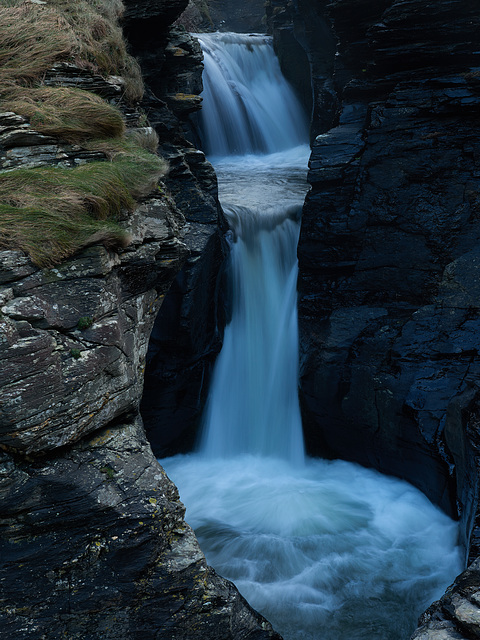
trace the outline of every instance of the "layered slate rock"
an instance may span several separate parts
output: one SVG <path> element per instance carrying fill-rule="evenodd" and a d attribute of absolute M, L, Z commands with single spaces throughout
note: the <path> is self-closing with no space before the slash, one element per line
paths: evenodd
<path fill-rule="evenodd" d="M 184 240 L 190 252 L 183 269 L 177 276 L 154 327 L 148 355 L 142 413 L 149 438 L 157 455 L 164 455 L 191 447 L 206 398 L 213 362 L 220 346 L 217 330 L 217 278 L 223 258 L 223 231 L 225 226 L 218 202 L 216 176 L 212 167 L 198 147 L 199 140 L 189 116 L 201 107 L 203 55 L 198 41 L 180 26 L 170 26 L 161 2 L 140 14 L 136 13 L 136 3 L 127 3 L 125 30 L 133 51 L 141 63 L 147 89 L 142 105 L 159 137 L 161 154 L 168 160 L 170 169 L 165 182 L 170 193 L 185 217 L 188 227 Z"/>
<path fill-rule="evenodd" d="M 48 270 L 35 269 L 27 276 L 21 276 L 24 268 L 22 256 L 10 251 L 0 252 L 3 264 L 2 279 L 2 394 L 0 442 L 5 448 L 30 453 L 45 452 L 68 444 L 137 408 L 142 390 L 144 361 L 154 314 L 184 258 L 187 247 L 177 238 L 184 219 L 178 213 L 176 220 L 166 201 L 153 199 L 142 204 L 131 220 L 132 243 L 122 256 L 110 253 L 103 245 L 87 248 L 75 259 Z"/>
<path fill-rule="evenodd" d="M 268 623 L 250 607 L 234 587 L 208 567 L 194 535 L 184 520 L 184 510 L 176 489 L 158 463 L 147 440 L 139 412 L 149 337 L 156 317 L 183 265 L 202 261 L 203 248 L 215 237 L 217 220 L 216 183 L 212 169 L 182 133 L 180 120 L 165 103 L 150 92 L 144 106 L 155 104 L 159 111 L 152 110 L 171 169 L 167 184 L 163 183 L 120 221 L 132 239 L 128 247 L 119 253 L 101 245 L 89 246 L 53 269 L 39 269 L 21 251 L 3 250 L 0 255 L 0 635 L 7 640 L 75 638 L 187 640 L 201 638 L 243 640 L 281 640 Z M 45 140 L 23 117 L 11 113 L 0 114 L 1 168 L 52 166 L 72 167 L 106 157 L 56 139 Z M 104 95 L 122 109 L 128 127 L 146 124 L 138 106 L 121 102 L 122 78 L 100 78 L 71 64 L 54 68 L 45 77 L 46 83 L 64 86 L 72 83 Z M 185 3 L 163 2 L 137 4 L 137 19 L 163 6 L 170 21 Z M 168 76 L 167 86 L 182 69 L 180 63 Z M 191 186 L 191 197 L 184 193 L 182 184 Z M 201 272 L 196 281 L 201 292 L 203 283 Z M 183 104 L 177 113 L 183 117 L 187 111 Z M 170 55 L 175 58 L 176 50 L 172 43 Z M 193 219 L 189 225 L 182 210 Z"/>
<path fill-rule="evenodd" d="M 314 96 L 313 140 L 308 179 L 312 188 L 306 199 L 299 249 L 300 270 L 301 396 L 307 442 L 311 453 L 354 460 L 410 480 L 450 513 L 461 516 L 465 543 L 471 540 L 471 558 L 478 554 L 477 531 L 470 535 L 477 503 L 477 463 L 480 321 L 478 256 L 480 175 L 478 167 L 480 88 L 480 54 L 476 45 L 480 16 L 477 2 L 412 0 L 334 0 L 330 2 L 299 0 L 296 7 L 280 0 L 271 0 L 271 23 L 280 33 L 277 43 L 285 39 L 281 32 L 290 32 L 305 49 L 312 69 Z M 447 605 L 445 618 L 433 620 L 419 638 L 477 637 L 472 625 L 462 622 L 457 605 Z M 312 30 L 326 35 L 314 41 Z"/>
<path fill-rule="evenodd" d="M 480 638 L 480 563 L 477 558 L 457 579 L 442 598 L 431 606 L 419 619 L 420 626 L 412 637 L 412 640 L 467 640 Z"/>
<path fill-rule="evenodd" d="M 192 531 L 184 521 L 184 507 L 179 501 L 177 491 L 153 456 L 139 419 L 118 423 L 98 432 L 51 458 L 40 458 L 33 464 L 17 456 L 1 452 L 0 489 L 2 493 L 2 525 L 8 525 L 9 536 L 2 537 L 0 579 L 2 589 L 0 617 L 2 638 L 39 639 L 54 640 L 64 636 L 73 639 L 96 638 L 122 640 L 149 638 L 163 640 L 210 638 L 281 639 L 262 618 L 251 610 L 232 585 L 219 577 L 207 565 Z M 22 579 L 13 580 L 12 573 Z"/>
<path fill-rule="evenodd" d="M 1 112 L 0 117 L 0 168 L 5 169 L 11 169 L 19 167 L 28 168 L 47 165 L 63 167 L 73 167 L 90 161 L 105 160 L 106 156 L 102 152 L 85 150 L 78 145 L 64 143 L 36 131 L 24 117 L 12 112 Z"/>

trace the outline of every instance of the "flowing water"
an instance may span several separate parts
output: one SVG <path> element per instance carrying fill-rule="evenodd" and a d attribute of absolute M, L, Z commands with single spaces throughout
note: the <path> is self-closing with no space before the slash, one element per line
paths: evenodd
<path fill-rule="evenodd" d="M 457 544 L 458 526 L 409 484 L 347 462 L 305 458 L 298 400 L 298 338 L 296 304 L 296 253 L 308 155 L 307 128 L 301 109 L 281 74 L 268 37 L 231 34 L 202 34 L 200 40 L 205 53 L 204 104 L 201 126 L 203 143 L 218 173 L 220 197 L 230 226 L 228 268 L 231 303 L 231 320 L 225 329 L 224 344 L 216 363 L 197 452 L 160 461 L 177 485 L 187 509 L 187 521 L 193 526 L 209 563 L 222 575 L 233 580 L 246 599 L 272 622 L 286 640 L 405 640 L 416 626 L 416 618 L 437 597 L 462 569 L 462 554 Z"/>

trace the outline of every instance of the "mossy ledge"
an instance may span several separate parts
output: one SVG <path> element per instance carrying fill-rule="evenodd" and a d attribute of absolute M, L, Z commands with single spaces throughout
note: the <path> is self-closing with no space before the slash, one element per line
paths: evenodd
<path fill-rule="evenodd" d="M 119 0 L 84 0 L 74 3 L 58 0 L 38 4 L 7 0 L 0 9 L 0 112 L 22 116 L 24 132 L 39 134 L 40 141 L 74 145 L 76 149 L 93 151 L 94 162 L 82 160 L 72 167 L 37 166 L 25 168 L 4 167 L 0 175 L 0 249 L 21 249 L 39 267 L 51 267 L 92 243 L 102 243 L 109 248 L 118 249 L 128 245 L 129 237 L 125 223 L 137 200 L 154 191 L 160 178 L 167 173 L 168 164 L 156 154 L 156 141 L 127 131 L 121 109 L 138 112 L 136 105 L 143 92 L 143 83 L 138 63 L 128 53 L 119 22 L 124 6 Z M 54 65 L 65 63 L 78 70 L 108 82 L 115 81 L 120 85 L 120 94 L 109 102 L 94 93 L 80 88 L 44 85 L 46 74 Z"/>

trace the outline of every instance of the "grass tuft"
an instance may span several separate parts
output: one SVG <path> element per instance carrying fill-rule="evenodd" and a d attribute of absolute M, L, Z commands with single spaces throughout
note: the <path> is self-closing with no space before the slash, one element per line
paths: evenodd
<path fill-rule="evenodd" d="M 30 82 L 36 79 L 55 63 L 68 57 L 75 47 L 77 40 L 68 22 L 57 12 L 48 7 L 24 4 L 16 7 L 0 7 L 0 84 L 4 85 L 16 82 Z"/>
<path fill-rule="evenodd" d="M 119 111 L 95 94 L 80 89 L 45 87 L 35 88 L 11 87 L 3 91 L 0 88 L 0 109 L 12 111 L 28 118 L 33 128 L 38 131 L 47 135 L 56 136 L 67 142 L 76 143 L 92 138 L 119 137 L 123 135 L 125 130 L 123 119 Z"/>
<path fill-rule="evenodd" d="M 54 211 L 49 211 L 40 207 L 21 208 L 0 204 L 0 247 L 17 248 L 29 254 L 32 260 L 37 266 L 46 268 L 52 267 L 72 255 L 81 248 L 98 242 L 96 235 L 99 231 L 107 239 L 111 247 L 119 248 L 128 244 L 128 237 L 124 230 L 113 222 L 97 221 L 87 216 L 71 215 L 67 218 Z"/>
<path fill-rule="evenodd" d="M 167 163 L 155 154 L 158 142 L 155 134 L 148 130 L 126 136 L 124 121 L 120 111 L 92 93 L 80 89 L 41 86 L 42 77 L 56 62 L 68 61 L 102 76 L 119 75 L 125 80 L 125 97 L 133 101 L 141 97 L 143 86 L 139 65 L 128 53 L 118 20 L 124 10 L 122 0 L 49 0 L 42 4 L 20 0 L 0 0 L 0 109 L 24 115 L 35 130 L 70 143 L 79 143 L 84 148 L 103 151 L 109 160 L 104 162 L 93 162 L 71 169 L 45 166 L 28 169 L 20 168 L 0 173 L 0 247 L 22 249 L 39 267 L 52 267 L 89 244 L 100 243 L 114 249 L 127 246 L 131 239 L 120 223 L 135 206 L 136 200 L 151 193 L 168 168 Z"/>
<path fill-rule="evenodd" d="M 143 94 L 143 81 L 138 63 L 128 54 L 122 30 L 117 21 L 123 10 L 123 4 L 117 0 L 49 0 L 47 5 L 39 5 L 18 0 L 4 1 L 0 11 L 0 86 L 15 83 L 31 83 L 39 79 L 57 61 L 73 61 L 80 67 L 104 76 L 119 75 L 125 79 L 125 97 L 132 101 L 140 99 Z"/>
<path fill-rule="evenodd" d="M 167 163 L 158 157 L 141 150 L 133 156 L 124 153 L 111 162 L 94 162 L 72 169 L 41 167 L 30 169 L 18 169 L 0 174 L 0 247 L 17 248 L 29 254 L 33 262 L 41 267 L 51 267 L 88 245 L 101 242 L 110 248 L 125 247 L 129 241 L 127 232 L 117 223 L 123 212 L 134 210 L 135 199 L 152 191 L 160 177 L 165 173 Z"/>

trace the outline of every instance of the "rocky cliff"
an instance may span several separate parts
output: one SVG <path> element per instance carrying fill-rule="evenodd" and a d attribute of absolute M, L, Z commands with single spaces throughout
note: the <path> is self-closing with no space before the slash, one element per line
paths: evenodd
<path fill-rule="evenodd" d="M 300 271 L 300 316 L 302 343 L 301 396 L 307 442 L 311 453 L 355 460 L 410 480 L 444 508 L 461 517 L 467 544 L 477 508 L 479 362 L 478 349 L 480 342 L 478 247 L 479 231 L 478 110 L 480 106 L 480 56 L 476 43 L 480 20 L 479 3 L 451 0 L 433 3 L 426 0 L 335 0 L 328 2 L 303 0 L 293 3 L 272 0 L 266 5 L 281 58 L 286 58 L 285 44 L 293 40 L 304 50 L 293 68 L 283 65 L 297 83 L 307 59 L 312 77 L 313 144 L 309 175 L 311 189 L 305 205 L 299 249 Z M 414 638 L 478 638 L 478 571 L 474 564 L 449 594 L 422 619 L 423 627 Z M 471 540 L 471 558 L 478 552 L 475 528 Z"/>
<path fill-rule="evenodd" d="M 121 110 L 130 134 L 145 129 L 144 115 L 147 108 L 160 135 L 160 150 L 170 159 L 170 174 L 157 186 L 137 198 L 137 205 L 123 208 L 117 222 L 129 239 L 122 248 L 90 238 L 86 246 L 53 267 L 43 267 L 3 237 L 0 258 L 0 637 L 4 639 L 101 639 L 278 638 L 268 623 L 250 608 L 233 586 L 210 570 L 187 523 L 176 489 L 157 462 L 145 435 L 139 409 L 143 386 L 147 346 L 155 317 L 176 277 L 187 282 L 189 265 L 198 262 L 198 253 L 214 240 L 217 217 L 214 176 L 202 156 L 183 135 L 179 119 L 198 102 L 197 96 L 168 87 L 162 101 L 150 86 L 143 104 L 123 100 L 122 78 L 106 78 L 78 66 L 76 61 L 55 66 L 43 79 L 61 86 L 69 85 L 103 94 Z M 104 142 L 100 151 L 36 131 L 30 118 L 9 112 L 0 115 L 2 186 L 17 171 L 34 171 L 34 175 L 64 177 L 95 162 L 100 174 L 110 166 Z M 128 3 L 126 17 L 133 26 L 150 19 L 164 27 L 156 53 L 164 60 L 183 58 L 192 40 L 176 32 L 174 41 L 167 28 L 187 3 L 174 1 Z M 180 63 L 169 76 L 161 74 L 166 87 L 181 67 Z M 49 241 L 47 228 L 35 245 Z M 2 217 L 14 201 L 15 193 L 1 211 Z M 93 209 L 101 200 L 92 196 L 88 204 Z M 44 5 L 32 6 L 31 11 L 42 11 Z M 208 282 L 208 269 L 200 270 Z"/>
<path fill-rule="evenodd" d="M 202 53 L 198 42 L 180 26 L 172 26 L 169 21 L 170 14 L 162 13 L 161 4 L 149 9 L 142 3 L 127 3 L 125 30 L 132 50 L 140 61 L 147 89 L 142 106 L 159 136 L 160 153 L 169 161 L 170 169 L 165 182 L 187 222 L 184 240 L 188 248 L 188 256 L 183 268 L 177 275 L 165 302 L 165 312 L 160 315 L 153 329 L 148 356 L 145 389 L 142 401 L 142 414 L 149 438 L 157 455 L 188 449 L 191 445 L 205 399 L 213 363 L 219 348 L 217 332 L 216 303 L 217 276 L 222 259 L 222 235 L 219 231 L 222 221 L 218 203 L 216 177 L 204 154 L 195 147 L 196 137 L 188 116 L 200 108 L 202 84 Z M 176 16 L 188 3 L 177 3 Z"/>

